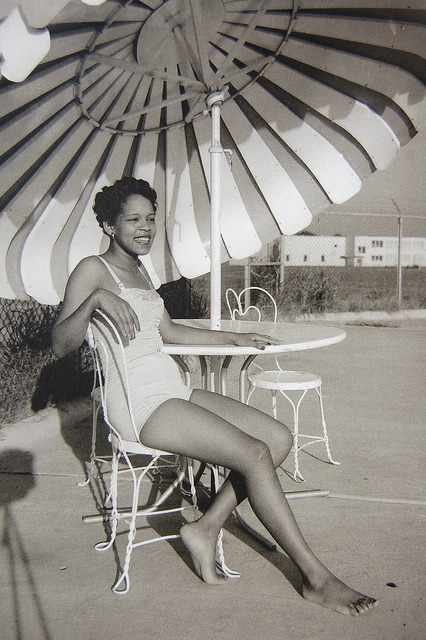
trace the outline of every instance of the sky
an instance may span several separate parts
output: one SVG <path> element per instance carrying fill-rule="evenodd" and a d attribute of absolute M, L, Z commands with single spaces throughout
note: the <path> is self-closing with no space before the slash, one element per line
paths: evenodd
<path fill-rule="evenodd" d="M 398 215 L 398 208 L 402 216 L 422 216 L 420 220 L 403 219 L 402 223 L 403 235 L 426 237 L 426 131 L 418 134 L 406 145 L 402 148 L 391 166 L 382 171 L 377 171 L 364 182 L 359 193 L 342 205 L 334 205 L 314 218 L 309 228 L 313 233 L 327 235 L 353 233 L 361 235 L 397 235 L 398 229 L 397 219 L 385 217 L 351 216 L 342 215 L 343 212 L 354 212 L 358 214 L 375 213 Z"/>

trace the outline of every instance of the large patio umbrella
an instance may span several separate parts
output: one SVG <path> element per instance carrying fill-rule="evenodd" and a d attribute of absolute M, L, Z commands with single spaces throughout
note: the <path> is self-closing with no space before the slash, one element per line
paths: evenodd
<path fill-rule="evenodd" d="M 107 244 L 91 210 L 97 190 L 126 174 L 150 181 L 159 194 L 158 234 L 149 257 L 143 260 L 157 285 L 183 276 L 191 278 L 211 271 L 212 327 L 220 315 L 220 263 L 231 258 L 245 258 L 281 234 L 291 235 L 308 226 L 313 216 L 333 203 L 343 203 L 355 194 L 372 171 L 385 169 L 422 126 L 425 114 L 423 11 L 421 1 L 279 0 L 21 0 L 21 5 L 8 0 L 0 2 L 0 33 L 3 78 L 0 83 L 0 297 L 11 298 L 33 297 L 46 305 L 60 302 L 69 272 L 82 257 L 103 250 Z M 39 38 L 40 60 L 15 38 L 3 38 L 17 10 L 30 41 Z M 23 71 L 12 67 L 16 59 L 38 66 Z M 28 76 L 16 83 L 14 74 Z"/>

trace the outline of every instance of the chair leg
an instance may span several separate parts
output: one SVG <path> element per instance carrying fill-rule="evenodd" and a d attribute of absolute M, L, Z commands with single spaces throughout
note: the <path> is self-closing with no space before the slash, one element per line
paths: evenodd
<path fill-rule="evenodd" d="M 153 458 L 151 462 L 146 466 L 138 478 L 127 454 L 123 454 L 132 476 L 133 483 L 131 516 L 129 526 L 128 538 L 122 574 L 111 590 L 118 595 L 123 595 L 128 592 L 130 585 L 129 572 L 131 555 L 134 547 L 142 545 L 136 545 L 134 541 L 136 534 L 136 518 L 138 514 L 138 504 L 141 482 L 148 472 L 156 463 L 158 458 Z M 178 478 L 174 482 L 169 489 L 165 492 L 167 495 L 162 494 L 159 500 L 150 508 L 146 510 L 149 515 L 154 515 L 156 506 L 162 503 L 173 490 L 183 479 L 183 475 L 179 474 Z M 123 582 L 124 589 L 118 589 Z M 169 539 L 178 537 L 176 535 L 168 537 Z M 122 516 L 125 514 L 119 514 Z"/>
<path fill-rule="evenodd" d="M 133 470 L 132 468 L 133 484 L 133 491 L 131 515 L 131 519 L 129 525 L 128 540 L 126 548 L 126 551 L 122 574 L 112 588 L 112 590 L 115 594 L 122 595 L 126 594 L 128 592 L 130 585 L 129 575 L 130 561 L 133 548 L 133 544 L 136 533 L 136 514 L 138 506 L 138 498 L 140 485 L 139 478 L 137 481 Z M 119 587 L 123 582 L 124 588 L 120 590 Z"/>
<path fill-rule="evenodd" d="M 188 462 L 188 476 L 190 488 L 190 494 L 193 507 L 193 513 L 195 519 L 197 517 L 198 507 L 198 502 L 197 498 L 195 482 L 194 473 L 193 461 L 191 458 Z M 185 495 L 186 493 L 184 490 L 183 492 Z M 181 489 L 182 491 L 182 486 Z"/>
<path fill-rule="evenodd" d="M 236 579 L 241 578 L 241 573 L 238 572 L 231 569 L 226 565 L 224 556 L 223 545 L 223 529 L 221 529 L 218 536 L 217 543 L 217 549 L 218 559 L 216 565 L 226 578 Z"/>
<path fill-rule="evenodd" d="M 294 446 L 293 444 L 294 452 L 294 459 L 295 463 L 294 480 L 300 479 L 301 481 L 305 481 L 299 469 L 299 456 L 298 458 L 299 450 L 299 413 L 300 405 L 303 399 L 306 394 L 306 389 L 295 406 L 293 402 L 292 402 L 294 413 Z"/>
<path fill-rule="evenodd" d="M 111 467 L 110 488 L 108 496 L 112 504 L 111 512 L 108 519 L 111 529 L 109 535 L 109 540 L 95 544 L 95 549 L 98 551 L 104 551 L 112 547 L 116 537 L 118 518 L 117 490 L 118 474 L 118 467 L 120 455 L 117 449 L 113 448 Z"/>
<path fill-rule="evenodd" d="M 325 419 L 321 386 L 315 387 L 319 400 L 321 416 L 321 420 L 323 436 L 307 435 L 299 433 L 299 412 L 301 403 L 309 389 L 304 389 L 297 403 L 293 401 L 289 395 L 281 389 L 279 389 L 280 393 L 287 399 L 292 406 L 293 410 L 293 418 L 294 422 L 293 431 L 293 445 L 292 449 L 294 454 L 294 462 L 295 468 L 293 476 L 295 481 L 305 481 L 300 471 L 299 464 L 299 451 L 310 445 L 319 442 L 324 442 L 326 448 L 328 460 L 331 464 L 340 465 L 341 463 L 336 461 L 332 458 L 327 430 L 327 427 Z M 272 415 L 277 420 L 277 390 L 271 388 L 272 410 Z M 249 404 L 251 396 L 256 387 L 250 384 L 248 393 L 246 403 Z M 304 444 L 300 445 L 300 438 L 306 438 L 310 440 Z"/>
<path fill-rule="evenodd" d="M 122 573 L 112 588 L 113 592 L 118 595 L 126 594 L 129 590 L 130 585 L 129 572 L 131 555 L 134 548 L 144 546 L 155 542 L 180 538 L 178 533 L 165 536 L 161 536 L 140 542 L 135 542 L 136 532 L 136 516 L 151 516 L 182 512 L 186 507 L 182 506 L 176 508 L 157 510 L 173 492 L 176 488 L 182 484 L 187 468 L 190 482 L 190 490 L 194 503 L 194 510 L 197 504 L 192 466 L 185 458 L 181 457 L 179 461 L 179 470 L 177 476 L 168 488 L 160 494 L 152 505 L 143 509 L 139 509 L 139 497 L 142 480 L 157 462 L 158 457 L 153 458 L 148 465 L 141 469 L 141 473 L 137 474 L 138 469 L 133 468 L 128 454 L 117 450 L 113 447 L 110 495 L 112 503 L 112 508 L 109 518 L 111 528 L 109 539 L 105 542 L 95 544 L 95 550 L 102 551 L 109 549 L 115 541 L 119 519 L 130 519 L 125 556 Z M 118 511 L 117 500 L 118 489 L 117 484 L 119 459 L 122 455 L 131 474 L 133 487 L 132 494 L 132 505 L 130 511 Z M 83 521 L 90 522 L 97 521 L 100 516 L 87 516 Z M 226 564 L 223 570 L 227 570 Z"/>
<path fill-rule="evenodd" d="M 221 529 L 218 536 L 217 543 L 217 554 L 218 558 L 216 562 L 216 565 L 226 578 L 232 578 L 236 579 L 241 577 L 240 573 L 231 569 L 226 565 L 224 556 L 223 545 L 223 530 Z M 211 471 L 213 480 L 212 484 L 215 488 L 217 491 L 219 487 L 219 475 L 217 467 L 215 465 L 211 465 Z"/>
<path fill-rule="evenodd" d="M 328 459 L 330 463 L 335 465 L 339 465 L 342 463 L 333 460 L 329 444 L 329 440 L 325 418 L 323 403 L 322 391 L 321 386 L 316 389 L 319 400 L 320 407 L 321 419 L 323 431 L 323 438 L 326 448 Z"/>
<path fill-rule="evenodd" d="M 295 468 L 293 478 L 296 481 L 305 481 L 300 471 L 299 466 L 299 459 L 298 455 L 301 447 L 299 444 L 299 412 L 301 403 L 305 396 L 308 391 L 305 389 L 296 404 L 284 391 L 280 390 L 280 392 L 288 401 L 291 405 L 293 409 L 293 445 L 292 449 L 294 454 L 294 460 Z"/>
<path fill-rule="evenodd" d="M 82 487 L 87 486 L 90 481 L 95 475 L 96 448 L 97 428 L 98 418 L 99 412 L 101 408 L 101 404 L 93 401 L 92 404 L 92 429 L 91 452 L 90 457 L 89 468 L 86 480 L 77 483 L 77 486 Z"/>
<path fill-rule="evenodd" d="M 272 402 L 272 412 L 274 419 L 278 420 L 277 419 L 277 391 L 275 390 L 271 390 Z"/>

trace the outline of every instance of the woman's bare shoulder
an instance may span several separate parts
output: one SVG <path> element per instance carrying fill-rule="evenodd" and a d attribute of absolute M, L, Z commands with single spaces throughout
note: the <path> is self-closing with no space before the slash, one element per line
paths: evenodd
<path fill-rule="evenodd" d="M 76 266 L 70 274 L 66 287 L 60 313 L 57 320 L 58 324 L 74 312 L 81 304 L 86 299 L 96 290 L 102 288 L 105 279 L 104 268 L 101 261 L 95 256 L 89 256 L 82 259 Z"/>
<path fill-rule="evenodd" d="M 78 263 L 70 275 L 70 279 L 83 279 L 85 280 L 89 278 L 94 281 L 95 284 L 105 278 L 105 267 L 97 255 L 92 255 L 84 258 Z"/>
<path fill-rule="evenodd" d="M 100 287 L 102 287 L 105 281 L 105 267 L 96 255 L 83 258 L 75 267 L 69 277 L 65 294 L 65 298 L 72 292 L 76 290 L 88 295 L 92 291 Z"/>
<path fill-rule="evenodd" d="M 78 270 L 84 272 L 97 272 L 102 273 L 104 269 L 103 263 L 102 262 L 97 255 L 90 255 L 80 260 L 80 262 L 76 266 L 74 270 Z"/>

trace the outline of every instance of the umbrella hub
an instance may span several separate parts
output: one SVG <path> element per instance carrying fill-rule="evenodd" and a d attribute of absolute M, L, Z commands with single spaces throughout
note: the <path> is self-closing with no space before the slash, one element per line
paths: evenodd
<path fill-rule="evenodd" d="M 182 71 L 190 65 L 200 80 L 208 87 L 208 82 L 212 72 L 209 66 L 204 64 L 203 58 L 210 41 L 214 39 L 224 19 L 224 8 L 221 0 L 169 0 L 158 7 L 143 24 L 136 42 L 136 58 L 141 67 L 153 70 L 176 69 L 177 65 Z"/>

